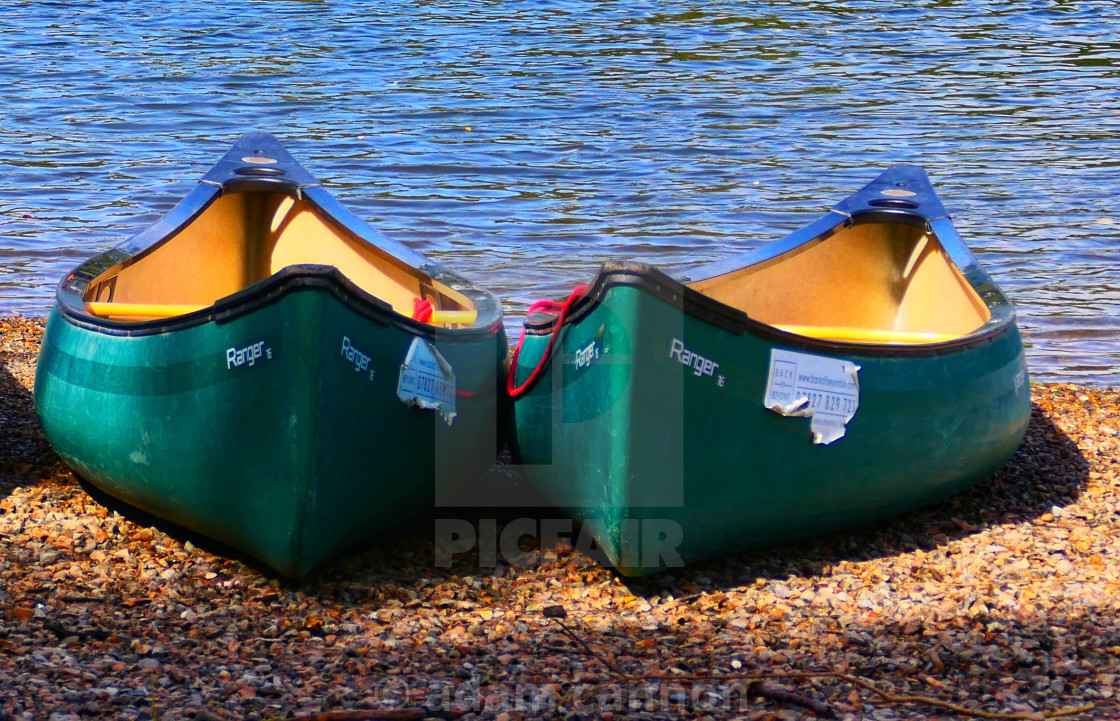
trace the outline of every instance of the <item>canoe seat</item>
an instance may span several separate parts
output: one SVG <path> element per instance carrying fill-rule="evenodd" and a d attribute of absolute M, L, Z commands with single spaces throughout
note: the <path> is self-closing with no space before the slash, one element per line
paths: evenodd
<path fill-rule="evenodd" d="M 798 335 L 817 339 L 856 343 L 904 345 L 911 344 L 923 344 L 945 342 L 960 337 L 959 334 L 911 331 L 904 331 L 838 326 L 780 325 L 774 325 L 780 330 Z"/>
<path fill-rule="evenodd" d="M 103 302 L 87 302 L 86 306 L 91 314 L 102 317 L 154 318 L 168 318 L 198 311 L 210 306 L 195 304 L 162 304 Z M 433 325 L 470 325 L 477 317 L 477 310 L 432 310 L 424 322 Z"/>

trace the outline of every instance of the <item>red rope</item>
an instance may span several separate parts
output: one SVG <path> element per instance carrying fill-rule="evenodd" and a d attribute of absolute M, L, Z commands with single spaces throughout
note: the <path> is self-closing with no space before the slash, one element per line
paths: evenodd
<path fill-rule="evenodd" d="M 433 312 L 433 307 L 430 300 L 415 297 L 413 301 L 414 309 L 412 318 L 422 323 L 427 323 L 431 319 Z"/>
<path fill-rule="evenodd" d="M 547 300 L 535 301 L 529 308 L 526 319 L 535 312 L 540 311 L 558 314 L 553 326 L 547 346 L 541 358 L 527 379 L 520 386 L 515 386 L 515 378 L 517 371 L 519 357 L 525 337 L 525 330 L 523 326 L 520 337 L 511 357 L 511 366 L 506 385 L 506 390 L 510 397 L 515 399 L 526 392 L 536 381 L 540 373 L 550 359 L 556 339 L 561 331 L 567 314 L 576 301 L 585 294 L 589 286 L 582 284 L 576 286 L 566 300 L 562 302 Z"/>

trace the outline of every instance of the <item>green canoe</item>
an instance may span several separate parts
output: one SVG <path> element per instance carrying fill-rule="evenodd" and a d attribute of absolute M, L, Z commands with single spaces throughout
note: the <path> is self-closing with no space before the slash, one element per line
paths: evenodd
<path fill-rule="evenodd" d="M 635 576 L 706 557 L 865 524 L 951 495 L 992 474 L 1014 452 L 1024 435 L 1030 413 L 1028 375 L 1013 307 L 962 242 L 922 169 L 899 164 L 792 236 L 746 255 L 699 268 L 678 280 L 641 263 L 605 264 L 589 287 L 578 289 L 566 303 L 549 303 L 529 315 L 508 384 L 515 401 L 515 449 L 533 486 L 577 519 L 621 573 Z"/>
<path fill-rule="evenodd" d="M 301 576 L 341 549 L 433 503 L 434 496 L 479 473 L 494 460 L 507 345 L 499 302 L 490 294 L 400 244 L 383 237 L 345 209 L 267 133 L 253 133 L 243 137 L 169 215 L 124 244 L 84 263 L 60 282 L 39 359 L 34 398 L 47 439 L 76 472 L 115 498 L 252 555 L 285 575 Z"/>

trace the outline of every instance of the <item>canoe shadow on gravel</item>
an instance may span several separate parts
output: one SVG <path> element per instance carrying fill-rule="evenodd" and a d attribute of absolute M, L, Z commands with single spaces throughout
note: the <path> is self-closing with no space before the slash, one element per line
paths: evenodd
<path fill-rule="evenodd" d="M 842 561 L 866 561 L 900 555 L 918 550 L 930 551 L 994 525 L 1026 521 L 1074 501 L 1088 484 L 1089 465 L 1075 444 L 1038 406 L 1033 404 L 1031 422 L 1023 443 L 1011 460 L 992 477 L 940 503 L 859 528 L 787 544 L 731 554 L 643 578 L 618 577 L 637 596 L 663 594 L 667 589 L 675 595 L 686 595 L 681 586 L 700 587 L 708 590 L 737 588 L 761 578 L 785 579 L 792 575 L 806 577 L 826 575 L 828 568 Z M 390 570 L 409 567 L 434 579 L 491 573 L 491 568 L 478 565 L 478 547 L 457 555 L 449 568 L 434 567 L 433 516 L 422 514 L 333 560 L 304 580 L 307 588 L 329 580 L 369 581 Z M 496 509 L 438 509 L 436 517 L 467 519 L 475 525 L 482 518 L 492 519 L 500 535 L 507 523 L 521 517 L 553 518 L 558 511 L 548 509 L 539 498 L 525 506 Z M 508 568 L 504 558 L 497 559 L 504 572 L 534 574 L 539 570 L 535 564 L 522 568 Z M 516 466 L 498 467 L 488 475 L 517 475 Z M 498 478 L 498 482 L 524 486 L 524 478 Z M 548 551 L 529 543 L 530 552 Z"/>
<path fill-rule="evenodd" d="M 30 373 L 36 362 L 37 346 L 34 353 L 22 354 L 7 354 L 0 358 L 0 497 L 6 496 L 19 487 L 33 485 L 51 477 L 65 478 L 70 473 L 84 492 L 111 511 L 116 511 L 137 524 L 155 526 L 181 540 L 189 540 L 217 555 L 236 558 L 251 566 L 256 562 L 251 559 L 238 556 L 234 550 L 150 515 L 118 500 L 101 491 L 72 471 L 51 447 L 42 431 L 35 411 L 33 394 L 12 373 L 10 366 L 17 364 L 28 364 Z"/>
<path fill-rule="evenodd" d="M 411 516 L 404 516 L 393 525 L 371 531 L 368 537 L 358 541 L 301 578 L 285 578 L 258 559 L 212 538 L 149 513 L 108 494 L 70 470 L 82 490 L 99 504 L 138 525 L 153 527 L 181 543 L 188 542 L 223 562 L 240 563 L 264 577 L 279 582 L 282 588 L 315 592 L 325 584 L 378 583 L 399 575 L 405 569 L 420 575 L 429 574 L 437 578 L 445 573 L 448 579 L 468 573 L 481 573 L 483 569 L 464 570 L 462 562 L 457 561 L 455 569 L 434 566 L 433 526 L 438 520 L 449 518 L 477 523 L 482 519 L 493 519 L 499 530 L 507 523 L 528 513 L 524 507 L 477 507 L 421 509 Z M 473 482 L 492 494 L 502 492 L 534 509 L 545 505 L 506 457 Z"/>
<path fill-rule="evenodd" d="M 1027 521 L 1076 501 L 1089 482 L 1089 465 L 1073 440 L 1036 404 L 1032 404 L 1032 415 L 1025 439 L 1014 455 L 996 474 L 964 492 L 932 505 L 860 528 L 773 547 L 757 549 L 699 563 L 651 577 L 624 580 L 636 595 L 661 593 L 668 587 L 699 583 L 704 587 L 736 588 L 760 578 L 784 579 L 793 576 L 811 577 L 825 574 L 830 566 L 842 561 L 869 561 L 917 551 L 930 551 L 995 525 Z"/>
<path fill-rule="evenodd" d="M 867 527 L 775 547 L 764 548 L 705 561 L 646 578 L 622 579 L 636 595 L 657 594 L 682 585 L 698 584 L 706 588 L 736 588 L 760 578 L 820 575 L 836 562 L 872 560 L 915 551 L 933 549 L 993 525 L 1028 520 L 1074 501 L 1088 483 L 1089 465 L 1073 442 L 1036 404 L 1025 440 L 1013 458 L 993 476 L 970 490 L 939 503 Z M 432 514 L 419 514 L 341 554 L 301 581 L 286 580 L 285 585 L 309 587 L 341 578 L 362 579 L 406 564 L 426 573 L 451 577 L 484 571 L 468 561 L 465 567 L 458 559 L 452 568 L 433 568 Z M 65 471 L 65 465 L 48 444 L 38 424 L 31 392 L 11 373 L 9 356 L 0 363 L 0 496 Z M 243 562 L 267 576 L 276 577 L 252 559 L 214 541 L 128 506 L 78 479 L 84 490 L 100 503 L 143 525 L 153 525 L 183 541 L 187 540 L 216 555 Z M 538 499 L 522 508 L 468 509 L 469 513 L 450 514 L 457 518 L 494 518 L 500 531 L 504 523 L 521 516 L 547 513 Z M 490 482 L 507 486 L 517 480 L 514 467 L 500 464 L 489 472 Z M 523 478 L 513 484 L 528 494 Z M 449 509 L 437 509 L 434 515 L 447 517 Z"/>
<path fill-rule="evenodd" d="M 44 437 L 35 412 L 32 394 L 12 373 L 8 365 L 24 361 L 34 366 L 35 358 L 18 359 L 13 353 L 0 356 L 0 496 L 7 496 L 17 487 L 32 484 L 63 471 L 65 466 Z"/>
<path fill-rule="evenodd" d="M 940 503 L 859 528 L 792 543 L 735 553 L 643 578 L 618 577 L 634 595 L 659 595 L 670 589 L 677 596 L 681 586 L 699 586 L 708 590 L 737 588 L 761 578 L 813 577 L 825 574 L 830 566 L 842 561 L 866 561 L 920 550 L 929 551 L 992 526 L 1008 522 L 1026 521 L 1074 501 L 1087 485 L 1089 468 L 1077 445 L 1035 404 L 1025 440 L 1011 460 L 992 477 Z M 359 581 L 379 578 L 387 571 L 409 567 L 434 579 L 492 573 L 488 566 L 479 566 L 479 547 L 455 555 L 451 567 L 434 566 L 433 522 L 440 518 L 461 519 L 477 528 L 480 519 L 490 519 L 499 535 L 510 521 L 553 518 L 560 513 L 532 494 L 515 466 L 498 465 L 488 473 L 490 483 L 498 483 L 525 496 L 525 505 L 500 508 L 434 509 L 434 514 L 421 513 L 333 560 L 297 584 L 312 588 L 324 581 Z M 513 575 L 538 572 L 537 564 L 511 568 L 499 553 L 498 564 Z M 531 543 L 523 549 L 535 554 L 548 550 Z"/>

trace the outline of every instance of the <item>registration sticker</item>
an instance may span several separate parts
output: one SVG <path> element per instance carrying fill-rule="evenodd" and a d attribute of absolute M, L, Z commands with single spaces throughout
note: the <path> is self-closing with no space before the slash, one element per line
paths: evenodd
<path fill-rule="evenodd" d="M 450 365 L 431 343 L 418 337 L 413 339 L 400 370 L 397 388 L 398 398 L 407 405 L 412 405 L 418 408 L 438 411 L 446 423 L 450 426 L 456 414 L 456 385 L 454 373 Z"/>
<path fill-rule="evenodd" d="M 814 444 L 828 445 L 845 435 L 846 425 L 856 413 L 859 403 L 858 365 L 846 360 L 795 352 L 774 348 L 771 352 L 769 375 L 763 404 L 766 408 L 785 416 L 809 417 Z"/>

